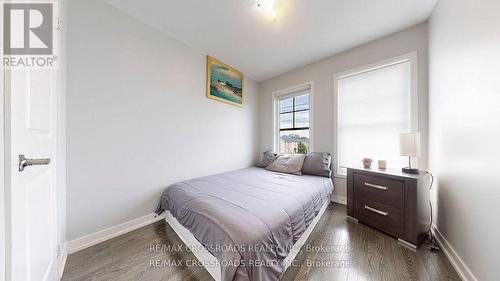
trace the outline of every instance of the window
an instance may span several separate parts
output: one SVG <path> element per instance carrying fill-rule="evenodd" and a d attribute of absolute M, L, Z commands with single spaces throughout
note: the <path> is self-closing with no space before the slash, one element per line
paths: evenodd
<path fill-rule="evenodd" d="M 303 86 L 290 90 L 275 94 L 275 102 L 277 126 L 276 141 L 276 149 L 279 149 L 279 152 L 283 154 L 308 154 L 311 145 L 310 138 L 310 91 L 311 87 L 309 83 L 307 86 Z"/>
<path fill-rule="evenodd" d="M 362 159 L 366 157 L 387 160 L 387 167 L 399 168 L 405 164 L 405 159 L 400 157 L 398 135 L 402 132 L 406 132 L 416 129 L 417 116 L 416 103 L 416 74 L 414 70 L 415 64 L 415 54 L 359 70 L 346 73 L 336 76 L 337 120 L 336 148 L 337 164 L 336 175 L 345 175 L 347 166 L 360 165 Z"/>

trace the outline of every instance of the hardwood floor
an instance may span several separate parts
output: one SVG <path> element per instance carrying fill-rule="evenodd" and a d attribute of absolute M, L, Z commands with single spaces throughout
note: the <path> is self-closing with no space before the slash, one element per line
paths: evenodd
<path fill-rule="evenodd" d="M 399 244 L 397 240 L 360 223 L 347 218 L 345 206 L 332 203 L 329 207 L 297 257 L 298 262 L 287 270 L 282 279 L 289 280 L 461 280 L 442 252 L 430 252 L 424 243 L 416 252 Z M 166 280 L 213 280 L 204 267 L 188 267 L 185 262 L 196 260 L 195 256 L 184 248 L 183 243 L 165 221 L 160 221 L 75 253 L 69 256 L 62 280 L 143 280 L 147 281 Z M 171 264 L 158 265 L 154 262 L 166 262 Z"/>

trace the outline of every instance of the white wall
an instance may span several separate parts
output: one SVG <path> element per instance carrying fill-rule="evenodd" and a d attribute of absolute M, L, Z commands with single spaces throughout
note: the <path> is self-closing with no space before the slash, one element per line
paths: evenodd
<path fill-rule="evenodd" d="M 405 54 L 417 50 L 418 60 L 419 125 L 423 140 L 426 140 L 427 133 L 427 24 L 421 24 L 389 36 L 336 55 L 287 73 L 278 77 L 259 83 L 260 133 L 260 151 L 264 151 L 273 147 L 273 125 L 272 92 L 310 81 L 314 81 L 313 106 L 313 132 L 312 139 L 314 151 L 324 151 L 334 153 L 334 133 L 333 128 L 334 124 L 335 108 L 333 94 L 334 90 L 333 79 L 335 74 Z M 346 197 L 346 184 L 344 179 L 338 178 L 335 182 L 334 196 Z M 421 168 L 426 168 L 427 160 L 427 143 L 423 142 L 423 155 L 419 162 Z"/>
<path fill-rule="evenodd" d="M 68 6 L 67 77 L 67 178 L 68 182 L 67 199 L 67 239 L 71 240 L 145 215 L 153 212 L 162 190 L 177 181 L 246 167 L 257 161 L 257 108 L 256 83 L 245 77 L 245 103 L 243 109 L 205 98 L 206 60 L 205 56 L 154 30 L 100 1 L 71 1 Z"/>
<path fill-rule="evenodd" d="M 500 140 L 500 16 L 500 2 L 496 0 L 475 1 L 471 0 L 440 0 L 431 18 L 429 28 L 430 75 L 429 114 L 430 136 L 429 143 L 430 149 L 429 168 L 437 175 L 438 185 L 436 197 L 438 210 L 436 226 L 468 268 L 463 268 L 465 276 L 479 280 L 498 280 L 500 273 L 500 228 L 498 216 L 500 212 L 500 182 L 499 178 Z"/>

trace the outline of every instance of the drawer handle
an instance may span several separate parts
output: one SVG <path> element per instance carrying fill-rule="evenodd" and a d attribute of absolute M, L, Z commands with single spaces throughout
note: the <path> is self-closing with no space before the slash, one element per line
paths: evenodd
<path fill-rule="evenodd" d="M 388 187 L 374 184 L 369 183 L 365 182 L 364 185 L 367 186 L 382 190 L 388 190 Z"/>
<path fill-rule="evenodd" d="M 370 207 L 366 205 L 363 207 L 368 210 L 384 216 L 388 216 L 388 212 L 386 212 Z"/>

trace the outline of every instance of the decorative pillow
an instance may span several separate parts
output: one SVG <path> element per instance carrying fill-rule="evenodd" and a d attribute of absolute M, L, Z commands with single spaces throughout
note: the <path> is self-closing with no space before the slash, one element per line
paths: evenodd
<path fill-rule="evenodd" d="M 272 171 L 292 174 L 301 175 L 301 172 L 305 157 L 305 155 L 301 154 L 295 155 L 280 155 L 266 167 L 266 169 Z"/>
<path fill-rule="evenodd" d="M 305 174 L 320 176 L 325 177 L 330 177 L 332 172 L 330 167 L 331 163 L 331 157 L 330 153 L 324 152 L 313 152 L 305 157 L 304 163 L 302 167 L 302 173 Z"/>
<path fill-rule="evenodd" d="M 278 155 L 279 154 L 270 150 L 263 153 L 263 157 L 262 158 L 257 165 L 259 167 L 264 168 L 268 166 Z"/>

